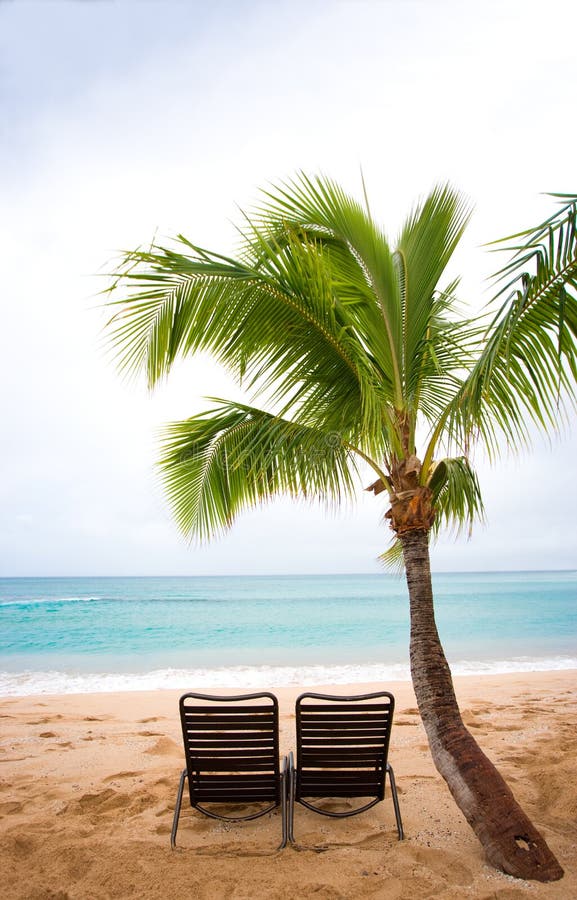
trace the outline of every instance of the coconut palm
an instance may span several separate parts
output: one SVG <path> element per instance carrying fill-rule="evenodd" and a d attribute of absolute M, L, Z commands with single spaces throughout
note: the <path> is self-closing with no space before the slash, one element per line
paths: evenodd
<path fill-rule="evenodd" d="M 439 186 L 410 213 L 393 249 L 369 212 L 327 178 L 300 176 L 265 193 L 261 207 L 246 222 L 236 258 L 204 250 L 180 236 L 175 245 L 126 254 L 111 290 L 123 290 L 108 328 L 123 370 L 146 372 L 151 388 L 166 375 L 178 358 L 203 351 L 211 354 L 239 380 L 252 397 L 250 405 L 215 399 L 210 410 L 167 427 L 160 465 L 165 487 L 177 521 L 185 535 L 207 539 L 228 528 L 242 511 L 283 495 L 338 503 L 355 492 L 359 476 L 372 470 L 370 491 L 389 500 L 388 518 L 395 542 L 385 556 L 404 560 L 411 611 L 410 659 L 414 688 L 436 766 L 483 845 L 488 861 L 511 875 L 545 881 L 560 878 L 563 872 L 544 840 L 519 807 L 507 785 L 464 726 L 435 622 L 429 554 L 430 535 L 444 525 L 467 527 L 483 512 L 478 482 L 465 450 L 473 427 L 491 443 L 502 424 L 510 437 L 522 423 L 522 400 L 503 397 L 504 354 L 495 352 L 489 365 L 483 324 L 456 315 L 456 282 L 441 282 L 468 220 L 467 204 L 448 186 Z M 563 369 L 558 358 L 550 376 Z"/>

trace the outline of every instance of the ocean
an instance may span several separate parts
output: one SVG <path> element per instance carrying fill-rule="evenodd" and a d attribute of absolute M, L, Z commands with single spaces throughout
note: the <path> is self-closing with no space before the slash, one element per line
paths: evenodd
<path fill-rule="evenodd" d="M 295 684 L 337 684 L 408 679 L 409 612 L 405 578 L 386 574 L 329 576 L 16 578 L 0 579 L 0 696 L 46 693 L 66 693 L 179 688 L 198 689 L 233 686 L 239 690 Z M 437 574 L 433 578 L 439 632 L 454 674 L 481 674 L 577 668 L 577 571 Z"/>

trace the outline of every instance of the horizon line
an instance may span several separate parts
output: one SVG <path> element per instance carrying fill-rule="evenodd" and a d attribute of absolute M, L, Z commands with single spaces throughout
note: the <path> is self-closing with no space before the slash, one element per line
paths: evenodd
<path fill-rule="evenodd" d="M 11 580 L 31 578 L 46 579 L 103 578 L 109 579 L 130 578 L 138 579 L 143 578 L 254 578 L 329 577 L 359 577 L 374 576 L 403 577 L 404 572 L 380 572 L 359 571 L 355 572 L 309 572 L 231 573 L 143 574 L 78 574 L 40 575 L 36 574 L 14 575 L 8 575 L 0 574 L 0 580 Z M 525 574 L 577 573 L 577 568 L 568 567 L 549 569 L 487 569 L 453 570 L 441 569 L 432 571 L 432 575 L 488 575 Z"/>

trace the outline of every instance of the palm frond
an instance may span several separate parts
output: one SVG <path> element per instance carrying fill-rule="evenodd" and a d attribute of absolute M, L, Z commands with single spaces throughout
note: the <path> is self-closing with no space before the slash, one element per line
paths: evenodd
<path fill-rule="evenodd" d="M 485 246 L 493 248 L 495 252 L 505 252 L 513 254 L 509 262 L 493 276 L 497 280 L 502 280 L 515 270 L 524 269 L 523 261 L 531 257 L 538 248 L 545 243 L 550 244 L 551 234 L 560 231 L 567 231 L 567 226 L 575 228 L 575 210 L 577 206 L 577 194 L 557 193 L 552 192 L 547 195 L 561 200 L 560 207 L 543 222 L 536 226 L 532 226 L 520 232 L 488 242 Z M 502 290 L 506 292 L 506 285 Z"/>
<path fill-rule="evenodd" d="M 438 283 L 468 221 L 469 209 L 462 197 L 447 185 L 437 186 L 407 219 L 396 249 L 391 253 L 382 231 L 375 226 L 368 210 L 344 193 L 340 187 L 321 175 L 313 179 L 302 175 L 266 193 L 267 201 L 259 210 L 262 227 L 279 240 L 287 224 L 321 243 L 330 261 L 337 295 L 346 297 L 356 339 L 365 342 L 379 369 L 396 382 L 392 400 L 396 409 L 409 409 L 414 418 L 423 398 L 425 415 L 431 422 L 446 405 L 455 386 L 452 372 L 464 369 L 471 361 L 470 345 L 479 333 L 472 330 L 470 322 L 458 322 L 454 313 L 456 281 L 443 291 L 438 291 Z"/>
<path fill-rule="evenodd" d="M 466 457 L 442 459 L 434 465 L 428 480 L 428 486 L 432 492 L 433 505 L 436 511 L 433 533 L 437 534 L 443 525 L 454 528 L 458 532 L 465 529 L 470 531 L 474 522 L 484 520 L 484 508 L 478 478 Z"/>
<path fill-rule="evenodd" d="M 387 372 L 391 372 L 397 405 L 402 406 L 402 387 L 400 367 L 400 353 L 402 345 L 402 314 L 398 284 L 393 257 L 384 234 L 375 224 L 367 210 L 345 192 L 337 183 L 323 176 L 310 177 L 302 174 L 264 192 L 267 201 L 257 210 L 260 226 L 275 233 L 287 223 L 331 246 L 335 260 L 344 249 L 350 273 L 352 260 L 356 261 L 356 280 L 363 282 L 374 302 L 358 308 L 364 320 L 364 333 L 370 333 L 373 353 Z"/>
<path fill-rule="evenodd" d="M 499 286 L 493 302 L 499 301 L 500 305 L 488 328 L 483 349 L 452 404 L 451 429 L 462 434 L 480 434 L 494 456 L 505 446 L 513 447 L 530 439 L 530 422 L 545 430 L 556 430 L 566 416 L 567 404 L 573 404 L 577 396 L 577 196 L 563 195 L 569 202 L 563 204 L 562 209 L 539 226 L 494 243 L 513 256 L 494 276 Z"/>
<path fill-rule="evenodd" d="M 403 548 L 401 542 L 398 538 L 394 538 L 388 549 L 378 556 L 378 560 L 382 563 L 383 567 L 393 574 L 401 575 L 404 570 L 404 565 Z"/>
<path fill-rule="evenodd" d="M 451 297 L 444 293 L 433 296 L 430 306 L 429 322 L 427 330 L 413 350 L 412 370 L 407 384 L 407 404 L 410 409 L 423 415 L 431 427 L 435 426 L 460 387 L 464 376 L 476 359 L 480 339 L 484 332 L 484 323 L 478 319 L 450 319 L 452 310 Z"/>
<path fill-rule="evenodd" d="M 416 206 L 405 222 L 395 248 L 394 258 L 401 287 L 403 322 L 403 346 L 402 365 L 407 395 L 416 380 L 420 382 L 421 374 L 422 346 L 435 316 L 439 317 L 438 284 L 452 256 L 470 217 L 470 210 L 462 197 L 447 185 L 441 185 L 433 189 L 424 202 Z M 449 307 L 455 285 L 446 297 L 444 313 Z"/>
<path fill-rule="evenodd" d="M 202 250 L 181 239 L 187 254 L 159 246 L 151 252 L 127 254 L 119 278 L 126 292 L 109 324 L 109 333 L 122 367 L 130 371 L 145 369 L 151 386 L 167 373 L 178 356 L 208 351 L 250 389 L 267 392 L 282 413 L 292 416 L 298 408 L 300 422 L 309 420 L 322 427 L 346 431 L 371 452 L 382 452 L 382 406 L 390 401 L 393 377 L 378 366 L 363 335 L 359 337 L 359 318 L 354 305 L 361 305 L 364 298 L 345 294 L 322 248 L 285 229 L 283 245 L 263 235 L 258 235 L 258 261 L 236 260 Z"/>
<path fill-rule="evenodd" d="M 177 523 L 185 535 L 203 540 L 229 528 L 240 513 L 281 495 L 339 503 L 352 495 L 356 470 L 354 457 L 336 435 L 300 425 L 250 406 L 218 400 L 218 405 L 209 411 L 189 419 L 166 426 L 159 465 L 162 480 Z"/>

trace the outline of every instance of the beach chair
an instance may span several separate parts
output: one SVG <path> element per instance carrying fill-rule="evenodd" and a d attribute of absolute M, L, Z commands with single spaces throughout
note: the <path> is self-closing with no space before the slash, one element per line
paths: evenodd
<path fill-rule="evenodd" d="M 185 782 L 188 781 L 191 806 L 208 817 L 233 822 L 248 821 L 262 816 L 280 806 L 281 810 L 282 840 L 278 849 L 285 848 L 287 841 L 287 758 L 280 762 L 278 701 L 272 693 L 263 692 L 231 696 L 221 696 L 187 693 L 182 696 L 179 704 L 186 763 L 180 779 L 171 835 L 171 848 L 175 846 Z"/>
<path fill-rule="evenodd" d="M 299 803 L 308 809 L 329 817 L 342 818 L 362 813 L 384 799 L 386 776 L 389 776 L 399 841 L 404 837 L 394 773 L 387 759 L 394 708 L 394 698 L 388 691 L 360 695 L 338 696 L 313 693 L 302 693 L 296 700 L 296 765 L 292 752 L 289 757 L 288 839 L 294 844 L 294 803 Z M 343 809 L 335 811 L 317 803 L 330 798 L 343 801 Z M 346 799 L 366 801 L 352 808 L 344 805 Z"/>

